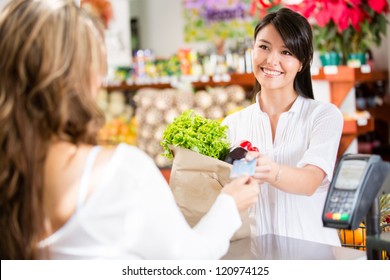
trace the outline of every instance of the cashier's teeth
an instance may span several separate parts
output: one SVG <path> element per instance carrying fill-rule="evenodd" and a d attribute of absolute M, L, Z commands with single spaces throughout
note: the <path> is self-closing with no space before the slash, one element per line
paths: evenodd
<path fill-rule="evenodd" d="M 264 73 L 267 73 L 265 74 L 276 76 L 281 74 L 281 73 L 280 71 L 276 71 L 263 68 Z"/>

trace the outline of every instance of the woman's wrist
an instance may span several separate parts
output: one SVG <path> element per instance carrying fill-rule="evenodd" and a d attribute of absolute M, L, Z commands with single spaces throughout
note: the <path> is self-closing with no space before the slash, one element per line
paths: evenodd
<path fill-rule="evenodd" d="M 280 164 L 277 164 L 277 169 L 276 174 L 274 180 L 276 182 L 280 181 L 282 172 L 282 168 Z"/>

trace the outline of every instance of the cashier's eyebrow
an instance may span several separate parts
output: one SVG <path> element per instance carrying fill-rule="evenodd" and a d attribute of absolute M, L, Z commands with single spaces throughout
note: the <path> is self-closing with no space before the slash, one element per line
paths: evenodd
<path fill-rule="evenodd" d="M 261 39 L 256 40 L 256 43 L 259 44 L 264 43 L 272 46 L 271 42 L 267 41 L 269 40 Z M 282 49 L 290 50 L 284 45 L 283 45 L 279 47 L 283 48 Z"/>
<path fill-rule="evenodd" d="M 271 44 L 268 40 L 262 39 L 258 39 L 257 38 L 256 43 L 265 43 L 271 45 Z"/>

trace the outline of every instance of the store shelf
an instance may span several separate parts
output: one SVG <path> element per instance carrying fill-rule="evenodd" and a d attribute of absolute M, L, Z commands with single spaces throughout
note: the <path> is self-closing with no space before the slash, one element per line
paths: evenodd
<path fill-rule="evenodd" d="M 358 122 L 356 120 L 352 119 L 345 119 L 344 121 L 343 134 L 349 135 L 347 134 L 361 135 L 374 130 L 375 127 L 373 118 L 370 118 L 364 121 L 366 123 L 359 125 L 358 126 Z"/>
<path fill-rule="evenodd" d="M 372 70 L 369 72 L 365 72 L 358 68 L 353 68 L 346 66 L 334 66 L 331 68 L 319 68 L 312 76 L 312 80 L 324 80 L 329 81 L 331 94 L 330 101 L 339 107 L 353 87 L 355 86 L 357 82 L 372 82 L 380 80 L 387 81 L 388 79 L 388 70 Z M 239 85 L 247 89 L 252 89 L 255 83 L 255 79 L 253 73 L 238 74 L 234 73 L 228 75 L 203 77 L 195 80 L 192 84 L 194 88 L 199 88 L 223 86 L 227 86 L 233 84 Z M 168 82 L 162 83 L 127 84 L 126 82 L 123 82 L 119 85 L 110 85 L 105 88 L 109 91 L 119 90 L 126 91 L 134 91 L 146 87 L 160 89 L 171 88 L 173 84 Z M 202 82 L 198 80 L 208 80 Z M 186 77 L 190 79 L 192 77 Z"/>
<path fill-rule="evenodd" d="M 359 68 L 353 68 L 346 66 L 331 66 L 318 69 L 318 72 L 312 76 L 312 80 L 325 80 L 329 82 L 330 88 L 330 101 L 337 106 L 340 107 L 351 90 L 359 83 L 368 83 L 378 81 L 388 81 L 388 70 L 373 70 L 366 66 Z M 351 143 L 355 140 L 357 136 L 364 134 L 368 132 L 374 131 L 374 119 L 372 116 L 366 123 L 362 125 L 357 121 L 353 119 L 345 119 L 342 137 L 340 143 L 338 154 L 339 158 L 347 150 Z"/>
<path fill-rule="evenodd" d="M 182 77 L 183 80 L 194 80 L 192 84 L 194 88 L 200 88 L 211 87 L 224 86 L 233 85 L 231 84 L 239 85 L 247 89 L 252 89 L 255 83 L 255 79 L 252 73 L 240 74 L 236 74 L 235 73 L 227 75 L 205 76 L 197 78 L 191 77 Z M 172 83 L 167 82 L 159 83 L 141 83 L 135 84 L 135 82 L 131 84 L 124 82 L 120 83 L 122 84 L 116 85 L 109 85 L 105 87 L 109 92 L 117 90 L 128 91 L 135 91 L 139 89 L 147 87 L 150 88 L 163 89 L 172 87 Z"/>
<path fill-rule="evenodd" d="M 370 114 L 376 119 L 379 119 L 384 121 L 388 123 L 390 123 L 390 104 L 384 103 L 383 105 L 379 105 L 373 108 L 369 108 L 367 109 Z"/>
<path fill-rule="evenodd" d="M 358 125 L 357 121 L 353 119 L 345 119 L 344 121 L 344 125 L 342 135 L 340 142 L 338 153 L 338 158 L 340 158 L 345 152 L 351 144 L 356 138 L 357 136 L 362 135 L 368 132 L 374 131 L 375 127 L 375 125 L 374 118 L 369 118 L 366 123 L 362 125 Z"/>
<path fill-rule="evenodd" d="M 327 80 L 330 84 L 331 97 L 330 100 L 331 102 L 339 107 L 353 87 L 355 87 L 356 83 L 374 82 L 379 80 L 386 81 L 388 80 L 388 70 L 370 70 L 370 71 L 359 68 L 353 68 L 346 66 L 333 66 L 328 68 L 322 68 L 318 69 L 318 73 L 312 76 L 312 80 Z"/>
<path fill-rule="evenodd" d="M 382 105 L 378 105 L 372 108 L 367 108 L 368 111 L 374 119 L 376 124 L 375 131 L 376 140 L 379 140 L 379 146 L 374 147 L 372 151 L 373 153 L 381 155 L 382 159 L 390 162 L 390 103 L 390 99 L 388 94 L 387 97 Z"/>
<path fill-rule="evenodd" d="M 314 75 L 312 75 L 313 80 L 326 80 L 330 82 L 358 82 L 356 81 L 363 82 L 368 82 L 380 80 L 388 80 L 388 70 L 370 70 L 370 71 L 359 68 L 353 68 L 346 66 L 336 66 L 338 67 L 327 68 L 327 67 L 318 69 L 319 71 Z M 333 70 L 326 70 L 331 69 Z"/>

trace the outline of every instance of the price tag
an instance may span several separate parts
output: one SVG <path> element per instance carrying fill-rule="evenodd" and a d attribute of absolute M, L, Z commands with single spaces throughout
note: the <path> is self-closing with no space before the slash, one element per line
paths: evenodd
<path fill-rule="evenodd" d="M 217 83 L 220 82 L 221 82 L 221 76 L 216 74 L 217 75 L 215 75 L 212 77 L 213 81 Z"/>
<path fill-rule="evenodd" d="M 358 127 L 359 126 L 366 126 L 368 124 L 368 120 L 364 118 L 361 118 L 357 120 Z"/>
<path fill-rule="evenodd" d="M 199 82 L 200 78 L 198 75 L 190 75 L 192 76 L 188 76 L 190 77 L 190 80 L 193 84 L 195 82 Z"/>
<path fill-rule="evenodd" d="M 192 81 L 192 76 L 188 75 L 181 75 L 180 79 L 181 81 L 191 83 Z"/>
<path fill-rule="evenodd" d="M 370 65 L 366 64 L 362 65 L 360 69 L 362 73 L 371 73 L 371 69 Z"/>
<path fill-rule="evenodd" d="M 330 65 L 326 66 L 324 66 L 324 73 L 327 75 L 334 75 L 338 73 L 338 67 L 333 65 L 328 66 Z"/>
<path fill-rule="evenodd" d="M 210 80 L 209 76 L 205 75 L 203 75 L 200 77 L 200 81 L 204 83 L 210 82 L 208 81 Z"/>
<path fill-rule="evenodd" d="M 170 77 L 168 76 L 163 76 L 159 78 L 160 82 L 161 83 L 166 84 L 170 83 Z"/>
<path fill-rule="evenodd" d="M 319 68 L 317 67 L 312 67 L 311 70 L 311 74 L 315 76 L 318 75 L 319 75 Z"/>
<path fill-rule="evenodd" d="M 232 77 L 228 74 L 223 74 L 222 77 L 222 81 L 225 82 L 230 82 L 231 78 Z"/>
<path fill-rule="evenodd" d="M 179 82 L 178 78 L 176 77 L 178 76 L 172 76 L 171 78 L 170 85 L 171 83 L 171 87 L 176 88 L 178 86 Z"/>

